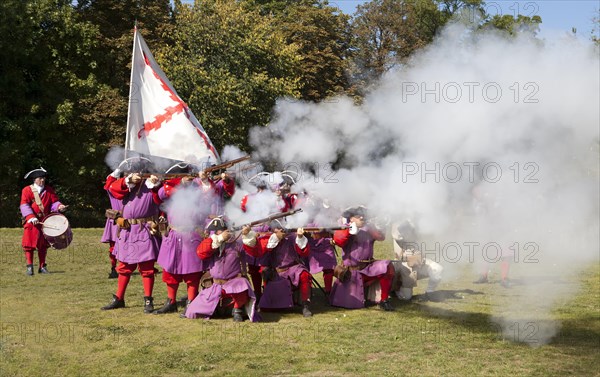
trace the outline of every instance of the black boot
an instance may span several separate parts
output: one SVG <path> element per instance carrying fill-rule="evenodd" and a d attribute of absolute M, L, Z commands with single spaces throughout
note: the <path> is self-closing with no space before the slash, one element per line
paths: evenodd
<path fill-rule="evenodd" d="M 243 312 L 242 309 L 238 308 L 233 308 L 232 313 L 234 323 L 235 322 L 243 322 L 243 315 L 242 317 Z"/>
<path fill-rule="evenodd" d="M 119 300 L 116 295 L 113 294 L 113 299 L 110 304 L 107 305 L 101 308 L 101 310 L 110 310 L 120 308 L 124 308 L 125 306 L 125 301 L 123 300 Z"/>
<path fill-rule="evenodd" d="M 303 316 L 306 317 L 310 317 L 312 316 L 312 312 L 309 310 L 309 306 L 310 302 L 308 301 L 304 301 L 302 304 L 303 307 L 302 312 Z"/>
<path fill-rule="evenodd" d="M 379 304 L 380 308 L 384 310 L 385 311 L 394 311 L 394 309 L 392 305 L 391 304 L 389 299 L 387 299 L 385 300 L 380 302 Z"/>
<path fill-rule="evenodd" d="M 149 314 L 153 312 L 154 311 L 153 298 L 152 296 L 144 296 L 144 313 Z"/>
<path fill-rule="evenodd" d="M 47 264 L 44 263 L 38 270 L 38 273 L 43 274 L 49 274 L 49 271 L 47 269 Z"/>
<path fill-rule="evenodd" d="M 108 276 L 108 279 L 111 279 L 118 278 L 118 274 L 115 267 L 112 267 L 110 272 Z"/>
<path fill-rule="evenodd" d="M 487 276 L 483 275 L 480 275 L 480 277 L 472 283 L 477 284 L 479 284 L 488 283 L 488 279 Z"/>
<path fill-rule="evenodd" d="M 26 273 L 29 276 L 33 276 L 34 274 L 33 266 L 32 264 L 28 264 L 27 266 Z"/>
<path fill-rule="evenodd" d="M 184 308 L 183 313 L 180 314 L 180 318 L 187 318 L 186 315 L 187 309 L 192 301 L 190 300 L 186 300 L 186 304 Z"/>
<path fill-rule="evenodd" d="M 171 299 L 169 298 L 168 297 L 164 305 L 164 306 L 154 312 L 153 314 L 163 314 L 177 312 L 177 303 L 175 302 L 171 302 Z"/>

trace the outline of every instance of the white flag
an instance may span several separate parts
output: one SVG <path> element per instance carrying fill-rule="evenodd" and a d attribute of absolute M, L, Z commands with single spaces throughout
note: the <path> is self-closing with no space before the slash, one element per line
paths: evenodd
<path fill-rule="evenodd" d="M 155 156 L 201 164 L 207 162 L 219 164 L 220 160 L 218 153 L 200 123 L 185 103 L 178 95 L 164 73 L 155 61 L 152 54 L 136 27 L 134 34 L 134 40 L 126 140 L 125 149 L 147 155 Z"/>

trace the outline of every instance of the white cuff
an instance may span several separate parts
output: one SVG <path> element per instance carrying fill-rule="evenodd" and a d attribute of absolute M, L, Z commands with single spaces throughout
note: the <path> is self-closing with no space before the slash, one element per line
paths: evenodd
<path fill-rule="evenodd" d="M 270 237 L 268 241 L 267 246 L 268 249 L 272 249 L 276 247 L 278 244 L 280 240 L 279 239 L 275 233 L 273 233 Z"/>
<path fill-rule="evenodd" d="M 297 236 L 296 239 L 296 245 L 301 248 L 299 249 L 303 249 L 307 246 L 308 242 L 308 241 L 307 237 L 303 236 Z"/>
<path fill-rule="evenodd" d="M 358 232 L 358 228 L 356 224 L 357 223 L 352 222 L 350 225 L 349 230 L 349 234 L 354 235 L 356 235 Z"/>
<path fill-rule="evenodd" d="M 109 175 L 115 178 L 119 178 L 120 173 L 121 173 L 120 169 L 116 168 L 118 169 L 116 169 Z"/>
<path fill-rule="evenodd" d="M 242 240 L 243 244 L 250 247 L 254 247 L 256 245 L 257 241 L 256 236 L 256 232 L 255 232 L 251 230 L 248 234 L 244 235 L 242 235 Z"/>
<path fill-rule="evenodd" d="M 151 190 L 158 186 L 160 183 L 161 182 L 153 183 L 148 177 L 145 182 L 146 187 Z"/>
<path fill-rule="evenodd" d="M 220 235 L 213 234 L 210 236 L 212 240 L 212 244 L 211 245 L 212 249 L 216 249 L 220 247 L 222 245 L 223 241 L 223 237 Z"/>
<path fill-rule="evenodd" d="M 136 184 L 131 182 L 132 173 L 125 178 L 125 182 L 127 186 L 130 191 L 137 186 L 136 185 Z"/>

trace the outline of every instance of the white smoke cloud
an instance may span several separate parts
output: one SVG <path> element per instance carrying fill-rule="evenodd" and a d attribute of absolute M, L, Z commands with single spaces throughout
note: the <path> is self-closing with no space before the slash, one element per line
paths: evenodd
<path fill-rule="evenodd" d="M 525 282 L 512 288 L 519 293 L 508 302 L 496 305 L 494 314 L 497 321 L 504 325 L 525 320 L 536 323 L 540 343 L 546 342 L 556 333 L 558 326 L 547 318 L 555 303 L 575 292 L 575 285 L 558 286 L 542 276 L 553 276 L 576 279 L 577 272 L 598 261 L 599 102 L 600 68 L 597 46 L 572 38 L 539 41 L 528 36 L 510 38 L 494 33 L 472 35 L 459 25 L 453 25 L 405 66 L 386 75 L 361 106 L 354 105 L 350 99 L 342 97 L 333 102 L 317 104 L 279 101 L 276 107 L 274 121 L 266 128 L 256 128 L 251 133 L 251 143 L 260 158 L 302 168 L 302 179 L 295 188 L 328 200 L 333 207 L 340 208 L 361 204 L 368 206 L 372 216 L 397 219 L 412 218 L 424 238 L 441 244 L 479 242 L 471 259 L 463 246 L 462 257 L 454 264 L 440 258 L 449 278 L 463 270 L 465 263 L 473 265 L 475 273 L 482 268 L 482 245 L 495 243 L 515 261 L 510 277 Z"/>

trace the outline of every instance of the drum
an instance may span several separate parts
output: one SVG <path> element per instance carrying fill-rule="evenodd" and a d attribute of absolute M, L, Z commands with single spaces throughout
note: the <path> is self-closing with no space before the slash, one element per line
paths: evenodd
<path fill-rule="evenodd" d="M 45 217 L 42 222 L 42 232 L 45 238 L 54 249 L 63 249 L 69 246 L 73 237 L 68 219 L 64 215 L 57 213 L 52 213 Z"/>

